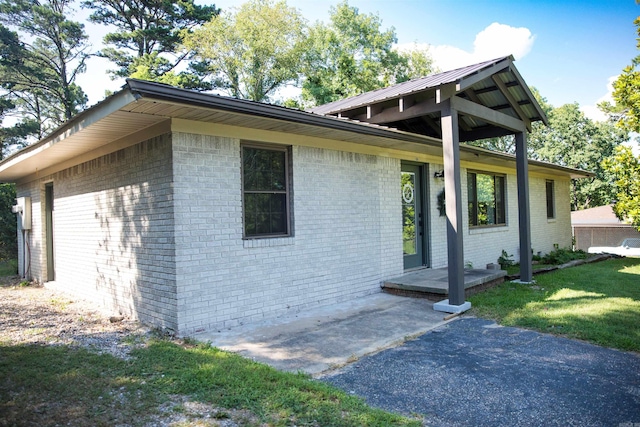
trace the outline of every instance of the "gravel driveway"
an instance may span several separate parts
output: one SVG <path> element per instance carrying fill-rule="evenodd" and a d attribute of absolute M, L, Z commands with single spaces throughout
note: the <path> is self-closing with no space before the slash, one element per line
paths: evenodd
<path fill-rule="evenodd" d="M 364 398 L 370 405 L 405 414 L 424 414 L 426 425 L 435 426 L 640 426 L 640 358 L 638 354 L 608 349 L 582 342 L 510 327 L 500 327 L 490 321 L 473 318 L 464 318 L 437 329 L 403 345 L 363 359 L 327 376 L 323 380 Z"/>

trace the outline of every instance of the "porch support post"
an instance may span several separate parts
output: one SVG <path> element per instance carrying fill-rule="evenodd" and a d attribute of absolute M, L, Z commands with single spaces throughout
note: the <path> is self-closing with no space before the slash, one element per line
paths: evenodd
<path fill-rule="evenodd" d="M 520 282 L 532 282 L 532 265 L 531 242 L 530 217 L 528 169 L 526 132 L 519 132 L 515 134 L 516 146 L 516 159 L 517 175 L 518 197 L 519 231 L 520 255 Z"/>
<path fill-rule="evenodd" d="M 441 120 L 445 182 L 447 229 L 448 281 L 448 291 L 449 299 L 434 304 L 434 310 L 452 313 L 467 311 L 472 305 L 465 301 L 463 236 L 460 161 L 458 115 L 458 111 L 452 107 L 451 99 L 443 101 L 443 107 L 441 111 Z"/>

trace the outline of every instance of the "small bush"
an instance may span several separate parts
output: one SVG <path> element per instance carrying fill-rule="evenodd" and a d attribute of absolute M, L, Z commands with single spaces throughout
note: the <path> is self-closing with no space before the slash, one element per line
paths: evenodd
<path fill-rule="evenodd" d="M 587 258 L 587 254 L 583 250 L 561 249 L 555 249 L 541 258 L 541 261 L 545 264 L 556 265 L 560 265 L 574 260 Z"/>
<path fill-rule="evenodd" d="M 512 254 L 508 254 L 505 250 L 502 250 L 502 254 L 501 255 L 498 259 L 498 263 L 501 267 L 501 269 L 505 270 L 509 267 L 514 265 L 515 263 L 513 259 L 513 255 Z"/>

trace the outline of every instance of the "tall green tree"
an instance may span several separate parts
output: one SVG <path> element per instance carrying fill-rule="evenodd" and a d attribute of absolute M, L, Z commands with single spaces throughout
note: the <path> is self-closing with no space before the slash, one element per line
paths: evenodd
<path fill-rule="evenodd" d="M 82 4 L 93 11 L 89 18 L 93 22 L 113 27 L 115 31 L 108 33 L 104 38 L 104 43 L 110 46 L 101 50 L 98 54 L 113 62 L 118 68 L 110 72 L 114 78 L 131 76 L 175 84 L 185 87 L 206 88 L 193 72 L 176 70 L 179 64 L 191 59 L 193 52 L 183 48 L 182 42 L 184 37 L 219 13 L 215 5 L 202 6 L 194 4 L 194 0 L 86 0 Z"/>
<path fill-rule="evenodd" d="M 614 185 L 616 201 L 613 208 L 614 212 L 620 220 L 629 221 L 640 231 L 640 156 L 634 156 L 630 147 L 625 146 L 616 147 L 614 155 L 608 158 L 603 161 L 603 167 L 611 174 Z"/>
<path fill-rule="evenodd" d="M 528 158 L 535 159 L 594 172 L 596 177 L 573 180 L 571 187 L 571 205 L 573 210 L 583 209 L 608 204 L 616 197 L 614 191 L 609 183 L 611 178 L 600 162 L 613 154 L 615 148 L 627 140 L 628 133 L 617 127 L 611 122 L 595 122 L 584 115 L 577 103 L 565 105 L 555 109 L 535 88 L 530 88 L 549 121 L 549 127 L 541 122 L 532 123 L 532 132 L 528 134 Z M 515 146 L 513 135 L 504 137 L 475 141 L 470 144 L 492 150 L 515 154 Z"/>
<path fill-rule="evenodd" d="M 4 90 L 0 98 L 0 159 L 4 158 L 9 152 L 12 147 L 20 148 L 27 144 L 27 137 L 32 134 L 37 134 L 40 128 L 40 124 L 32 118 L 23 116 L 17 109 L 16 102 L 21 99 L 13 93 L 12 89 L 14 85 L 11 75 L 13 70 L 20 69 L 19 65 L 24 59 L 26 55 L 26 51 L 20 42 L 17 34 L 11 31 L 2 25 L 0 25 L 0 78 L 6 82 L 1 86 Z M 22 115 L 9 126 L 4 125 L 4 119 L 13 114 Z M 29 70 L 28 75 L 32 77 L 39 72 L 37 70 Z"/>
<path fill-rule="evenodd" d="M 52 128 L 56 127 L 86 107 L 87 98 L 81 88 L 75 83 L 77 76 L 86 70 L 85 62 L 89 55 L 89 45 L 83 25 L 65 18 L 72 13 L 71 0 L 0 0 L 0 22 L 8 26 L 0 28 L 0 47 L 2 58 L 0 65 L 0 86 L 4 91 L 4 97 L 14 103 L 16 109 L 23 115 L 39 124 L 38 136 L 42 136 Z"/>
<path fill-rule="evenodd" d="M 615 102 L 615 106 L 608 103 L 603 103 L 601 107 L 615 120 L 624 127 L 634 132 L 640 132 L 640 54 L 632 59 L 631 65 L 625 67 L 621 74 L 613 84 L 614 90 L 612 95 Z M 637 47 L 640 51 L 640 16 L 634 22 L 637 28 L 638 37 L 637 39 Z"/>
<path fill-rule="evenodd" d="M 225 90 L 233 97 L 265 102 L 270 100 L 278 89 L 297 80 L 302 64 L 301 59 L 306 48 L 305 22 L 298 10 L 287 6 L 286 1 L 252 0 L 243 4 L 238 8 L 217 16 L 185 38 L 185 46 L 196 51 L 198 57 L 208 65 L 205 70 L 215 87 Z"/>
<path fill-rule="evenodd" d="M 12 213 L 11 207 L 15 202 L 16 193 L 14 184 L 0 184 L 0 260 L 4 260 L 17 259 L 18 252 L 17 247 L 17 223 L 15 214 Z"/>
<path fill-rule="evenodd" d="M 516 153 L 515 140 L 513 135 L 507 135 L 507 136 L 471 141 L 467 144 L 499 152 L 514 154 Z M 532 131 L 528 136 L 528 158 L 539 158 L 537 151 L 540 146 L 543 142 L 543 138 L 539 137 L 545 130 L 546 125 L 540 121 L 532 123 Z M 535 87 L 531 87 L 530 89 L 545 115 L 549 117 L 554 108 L 540 93 Z"/>
<path fill-rule="evenodd" d="M 555 108 L 548 113 L 549 127 L 538 126 L 529 138 L 535 150 L 532 157 L 541 160 L 565 166 L 591 171 L 595 173 L 595 177 L 576 180 L 572 180 L 571 197 L 572 210 L 576 210 L 599 206 L 610 203 L 614 197 L 613 190 L 609 184 L 610 178 L 601 163 L 603 159 L 613 155 L 615 148 L 627 140 L 628 133 L 609 122 L 595 122 L 585 116 L 576 102 Z"/>
<path fill-rule="evenodd" d="M 351 6 L 345 1 L 330 9 L 330 23 L 326 24 L 318 22 L 310 28 L 310 44 L 305 56 L 305 65 L 302 89 L 302 96 L 305 102 L 317 105 L 323 104 L 395 84 L 416 77 L 428 74 L 433 64 L 427 52 L 416 51 L 405 54 L 393 49 L 397 40 L 394 27 L 382 30 L 382 22 L 378 15 L 370 14 L 361 14 L 357 8 Z"/>

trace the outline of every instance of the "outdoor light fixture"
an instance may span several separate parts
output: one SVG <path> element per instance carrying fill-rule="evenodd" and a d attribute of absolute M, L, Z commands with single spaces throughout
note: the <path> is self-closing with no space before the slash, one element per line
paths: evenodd
<path fill-rule="evenodd" d="M 440 171 L 436 171 L 434 174 L 434 178 L 440 179 L 444 180 L 444 171 L 442 170 Z"/>

